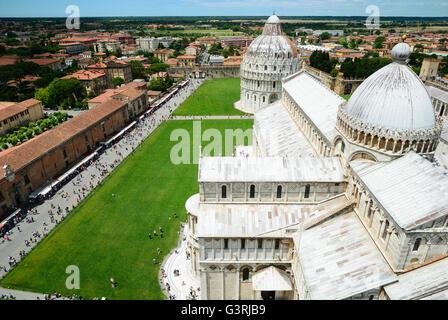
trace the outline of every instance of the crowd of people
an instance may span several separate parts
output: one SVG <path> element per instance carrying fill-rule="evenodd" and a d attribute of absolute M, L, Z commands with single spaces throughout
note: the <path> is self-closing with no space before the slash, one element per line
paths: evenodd
<path fill-rule="evenodd" d="M 35 245 L 50 232 L 52 228 L 58 224 L 84 199 L 128 156 L 133 154 L 134 150 L 162 123 L 169 119 L 170 114 L 199 86 L 200 82 L 192 81 L 167 100 L 156 112 L 149 112 L 143 117 L 137 121 L 133 129 L 125 133 L 111 145 L 105 146 L 101 153 L 91 159 L 75 170 L 63 180 L 61 184 L 55 186 L 49 196 L 35 206 L 27 209 L 21 209 L 0 228 L 0 249 L 5 242 L 22 241 L 23 245 L 20 249 L 16 251 L 17 257 L 13 258 L 11 254 L 8 259 L 9 267 L 2 265 L 2 258 L 0 254 L 0 277 L 2 277 L 30 252 Z M 28 227 L 22 236 L 18 236 L 22 231 L 24 222 L 35 226 L 35 230 L 31 232 Z M 159 227 L 160 236 L 163 237 L 163 229 Z M 10 251 L 14 251 L 18 246 L 12 246 Z M 175 96 L 178 99 L 172 100 Z"/>

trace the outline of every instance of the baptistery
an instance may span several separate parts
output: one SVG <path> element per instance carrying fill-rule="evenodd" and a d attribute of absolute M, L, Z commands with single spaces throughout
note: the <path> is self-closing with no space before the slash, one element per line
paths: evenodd
<path fill-rule="evenodd" d="M 241 100 L 237 102 L 235 106 L 239 109 L 249 113 L 253 113 L 262 108 L 280 99 L 282 90 L 282 79 L 300 70 L 300 60 L 297 49 L 293 43 L 282 31 L 280 19 L 274 14 L 267 21 L 263 29 L 263 33 L 252 42 L 244 56 L 241 68 Z"/>

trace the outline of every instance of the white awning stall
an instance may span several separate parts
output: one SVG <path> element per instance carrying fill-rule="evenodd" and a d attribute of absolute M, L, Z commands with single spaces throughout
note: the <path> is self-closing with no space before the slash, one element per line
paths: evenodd
<path fill-rule="evenodd" d="M 283 271 L 273 266 L 260 270 L 252 276 L 252 280 L 253 290 L 258 291 L 291 291 L 293 290 L 291 282 L 289 276 Z"/>

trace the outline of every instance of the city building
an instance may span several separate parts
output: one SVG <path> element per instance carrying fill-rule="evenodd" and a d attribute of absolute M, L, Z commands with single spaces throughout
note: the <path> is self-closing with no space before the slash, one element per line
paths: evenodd
<path fill-rule="evenodd" d="M 145 52 L 152 52 L 158 49 L 159 45 L 160 42 L 158 38 L 138 38 L 136 41 L 137 45 L 139 50 L 141 50 Z"/>
<path fill-rule="evenodd" d="M 79 71 L 61 78 L 62 79 L 67 79 L 74 78 L 78 80 L 83 83 L 86 88 L 88 93 L 91 92 L 98 94 L 104 91 L 107 87 L 107 78 L 105 73 L 100 71 L 90 70 L 79 70 Z"/>
<path fill-rule="evenodd" d="M 132 73 L 130 64 L 122 61 L 112 60 L 107 60 L 109 61 L 104 61 L 88 66 L 88 70 L 93 71 L 101 72 L 106 74 L 107 82 L 107 88 L 113 88 L 112 80 L 115 78 L 122 78 L 126 84 L 132 81 Z"/>
<path fill-rule="evenodd" d="M 0 135 L 3 135 L 9 131 L 16 128 L 20 126 L 26 125 L 30 122 L 36 121 L 40 119 L 44 116 L 42 103 L 38 100 L 33 99 L 29 99 L 21 102 L 0 102 Z"/>

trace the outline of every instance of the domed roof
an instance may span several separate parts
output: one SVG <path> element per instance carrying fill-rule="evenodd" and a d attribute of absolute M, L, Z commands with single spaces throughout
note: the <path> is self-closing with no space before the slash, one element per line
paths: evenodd
<path fill-rule="evenodd" d="M 252 42 L 245 55 L 252 56 L 256 56 L 286 58 L 297 58 L 298 54 L 297 49 L 290 39 L 285 35 L 283 34 L 280 20 L 274 13 L 267 21 L 263 30 L 263 33 Z"/>
<path fill-rule="evenodd" d="M 394 47 L 391 54 L 394 62 L 379 70 L 364 81 L 349 100 L 346 107 L 346 113 L 363 123 L 380 128 L 399 130 L 410 130 L 429 129 L 435 127 L 436 121 L 432 103 L 429 95 L 421 79 L 405 64 L 410 54 L 410 49 L 408 45 L 404 43 L 400 43 Z"/>

